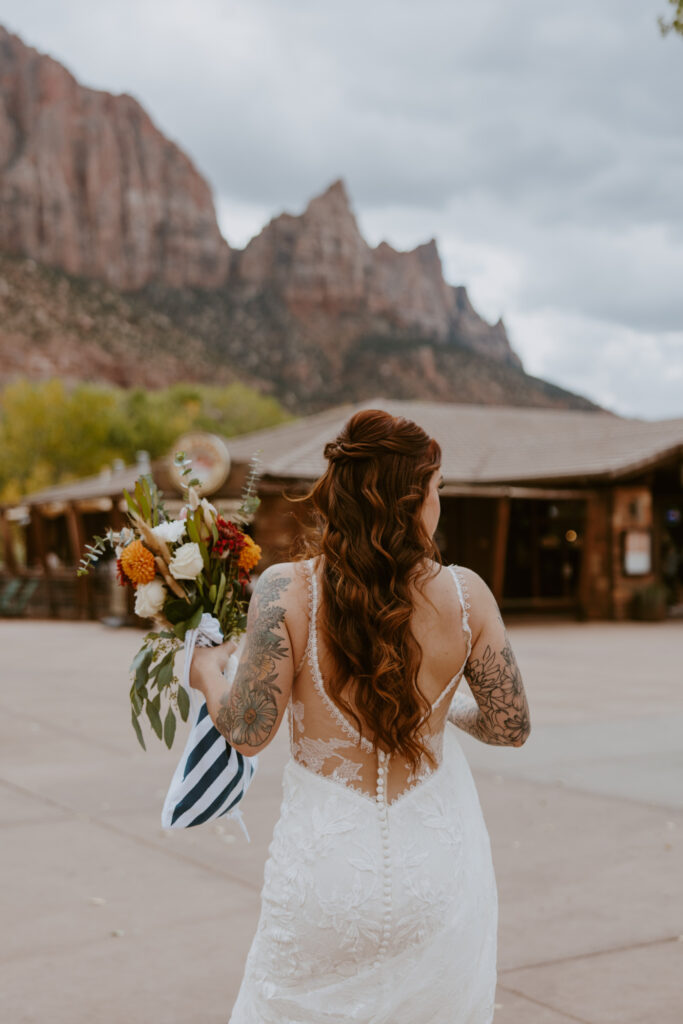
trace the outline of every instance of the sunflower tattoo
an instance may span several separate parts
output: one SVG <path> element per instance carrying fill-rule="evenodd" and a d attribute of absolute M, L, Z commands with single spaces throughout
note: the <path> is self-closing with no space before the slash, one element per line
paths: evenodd
<path fill-rule="evenodd" d="M 277 603 L 291 582 L 284 576 L 264 573 L 256 585 L 250 610 L 251 626 L 248 636 L 247 647 L 231 690 L 226 692 L 220 699 L 220 708 L 216 717 L 216 726 L 228 741 L 237 745 L 260 746 L 268 740 L 278 718 L 277 695 L 282 691 L 276 684 L 277 674 L 277 662 L 289 654 L 282 631 L 286 609 Z"/>

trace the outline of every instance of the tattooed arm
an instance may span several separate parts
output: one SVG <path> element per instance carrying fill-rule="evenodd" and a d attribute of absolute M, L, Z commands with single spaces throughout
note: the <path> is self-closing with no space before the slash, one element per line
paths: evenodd
<path fill-rule="evenodd" d="M 529 709 L 520 672 L 503 622 L 496 601 L 486 583 L 474 572 L 466 570 L 472 608 L 470 616 L 473 636 L 472 651 L 465 670 L 465 675 L 475 700 L 456 693 L 449 711 L 449 721 L 483 742 L 496 745 L 522 746 L 530 733 Z"/>
<path fill-rule="evenodd" d="M 260 575 L 250 602 L 245 644 L 232 686 L 227 682 L 219 668 L 215 657 L 207 653 L 205 666 L 197 672 L 197 687 L 204 693 L 209 714 L 215 725 L 233 747 L 241 753 L 251 756 L 263 749 L 275 736 L 288 701 L 293 679 L 293 664 L 291 643 L 285 620 L 285 595 L 291 582 L 291 572 L 287 565 L 274 565 Z"/>

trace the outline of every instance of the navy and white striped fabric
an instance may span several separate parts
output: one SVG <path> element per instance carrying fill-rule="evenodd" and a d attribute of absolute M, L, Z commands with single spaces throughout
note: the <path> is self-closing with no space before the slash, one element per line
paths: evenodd
<path fill-rule="evenodd" d="M 174 773 L 162 810 L 162 826 L 166 829 L 191 827 L 222 816 L 236 817 L 245 833 L 249 837 L 237 806 L 244 796 L 256 770 L 258 761 L 257 756 L 249 757 L 234 750 L 214 725 L 208 713 L 206 702 L 200 692 L 189 686 L 189 666 L 198 634 L 201 642 L 210 632 L 201 625 L 192 637 L 186 637 L 186 667 L 180 685 L 184 685 L 190 697 L 190 718 L 192 725 L 183 753 Z M 228 681 L 234 679 L 239 661 L 239 651 L 231 656 L 225 674 Z"/>

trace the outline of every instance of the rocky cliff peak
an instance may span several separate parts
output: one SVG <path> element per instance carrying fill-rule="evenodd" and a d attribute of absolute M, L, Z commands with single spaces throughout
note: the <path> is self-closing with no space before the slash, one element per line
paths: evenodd
<path fill-rule="evenodd" d="M 356 336 L 365 332 L 384 334 L 392 330 L 414 333 L 415 337 L 446 344 L 453 341 L 508 364 L 521 367 L 521 362 L 511 348 L 503 324 L 491 326 L 476 313 L 463 286 L 452 287 L 445 282 L 438 246 L 434 238 L 409 251 L 399 251 L 385 241 L 373 249 L 368 246 L 359 229 L 344 182 L 339 179 L 311 200 L 301 215 L 284 213 L 275 218 L 235 257 L 238 277 L 249 298 L 262 294 L 276 295 L 293 315 L 314 324 L 317 338 L 329 338 L 330 351 L 353 344 L 354 333 L 348 314 L 354 315 L 357 325 Z M 337 322 L 325 324 L 325 319 L 345 317 L 343 332 Z"/>
<path fill-rule="evenodd" d="M 317 307 L 332 315 L 363 305 L 366 296 L 368 275 L 371 265 L 371 250 L 361 235 L 343 181 L 336 181 L 321 194 L 311 200 L 303 213 L 297 216 L 285 213 L 273 219 L 260 234 L 249 243 L 238 260 L 238 274 L 252 291 L 262 288 L 275 288 L 293 312 L 303 313 Z"/>
<path fill-rule="evenodd" d="M 225 281 L 230 251 L 218 228 L 209 187 L 187 156 L 158 130 L 138 102 L 131 97 L 85 88 L 59 63 L 23 43 L 0 26 L 0 247 L 83 276 L 96 277 L 122 289 L 136 289 L 154 280 L 176 287 L 190 286 L 213 287 Z"/>

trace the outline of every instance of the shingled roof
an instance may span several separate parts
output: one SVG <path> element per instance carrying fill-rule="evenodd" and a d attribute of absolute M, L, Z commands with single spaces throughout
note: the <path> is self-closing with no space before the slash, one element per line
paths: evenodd
<path fill-rule="evenodd" d="M 434 403 L 376 398 L 364 403 L 344 405 L 272 428 L 225 439 L 234 462 L 246 462 L 260 449 L 264 477 L 288 480 L 314 480 L 324 471 L 326 463 L 322 454 L 325 443 L 335 437 L 352 414 L 360 409 L 376 408 L 414 420 L 439 441 L 443 452 L 442 471 L 447 485 L 562 483 L 584 480 L 609 480 L 632 474 L 670 456 L 683 456 L 683 418 L 655 421 L 622 418 L 608 413 L 500 406 Z M 22 498 L 22 504 L 33 505 L 120 495 L 124 488 L 131 491 L 142 467 L 134 465 L 44 489 Z"/>
<path fill-rule="evenodd" d="M 136 480 L 145 469 L 137 463 L 108 472 L 104 471 L 95 475 L 52 486 L 30 494 L 21 499 L 20 505 L 34 505 L 67 501 L 80 501 L 120 495 L 124 489 L 132 491 Z"/>
<path fill-rule="evenodd" d="M 501 483 L 543 481 L 565 482 L 582 479 L 615 479 L 643 469 L 669 455 L 683 454 L 683 418 L 655 421 L 623 418 L 609 413 L 503 406 L 435 403 L 377 398 L 366 402 L 341 406 L 278 427 L 226 439 L 233 460 L 246 461 L 260 448 L 264 475 L 287 479 L 315 479 L 327 466 L 322 454 L 325 443 L 335 437 L 351 415 L 361 409 L 377 408 L 415 421 L 440 443 L 443 455 L 442 470 L 446 483 Z"/>

